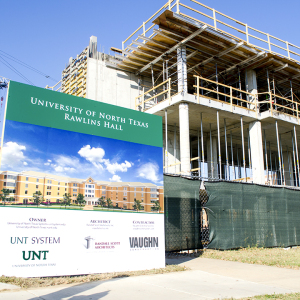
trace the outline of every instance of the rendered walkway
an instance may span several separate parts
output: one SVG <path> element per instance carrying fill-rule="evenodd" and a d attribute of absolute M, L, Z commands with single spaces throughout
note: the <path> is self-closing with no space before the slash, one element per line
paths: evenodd
<path fill-rule="evenodd" d="M 0 299 L 11 300 L 53 300 L 64 299 L 81 300 L 112 299 L 114 300 L 125 299 L 161 300 L 166 299 L 178 300 L 185 299 L 205 299 L 236 298 L 248 297 L 261 294 L 284 293 L 300 292 L 300 271 L 280 268 L 246 264 L 209 259 L 199 258 L 169 258 L 166 263 L 173 264 L 182 264 L 192 269 L 184 272 L 124 278 L 82 284 L 54 287 L 24 290 L 17 290 L 0 293 Z"/>

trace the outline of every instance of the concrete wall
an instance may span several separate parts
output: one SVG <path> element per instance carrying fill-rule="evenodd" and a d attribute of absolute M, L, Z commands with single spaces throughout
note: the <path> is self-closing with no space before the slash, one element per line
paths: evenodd
<path fill-rule="evenodd" d="M 105 65 L 105 61 L 109 59 L 108 55 L 98 52 L 97 54 L 97 58 L 88 58 L 87 65 L 87 93 L 86 97 L 89 99 L 95 100 L 127 108 L 135 109 L 135 97 L 138 96 L 138 77 L 132 73 L 114 69 Z"/>

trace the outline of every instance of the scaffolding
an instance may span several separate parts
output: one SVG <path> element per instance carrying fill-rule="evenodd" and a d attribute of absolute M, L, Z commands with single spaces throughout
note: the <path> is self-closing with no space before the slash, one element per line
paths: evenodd
<path fill-rule="evenodd" d="M 297 141 L 297 125 L 299 125 L 300 83 L 300 47 L 257 29 L 194 0 L 170 0 L 122 42 L 122 49 L 114 49 L 117 53 L 114 59 L 107 62 L 107 66 L 133 73 L 140 78 L 138 88 L 139 94 L 135 99 L 135 109 L 163 116 L 165 125 L 164 154 L 164 174 L 183 174 L 179 142 L 180 120 L 173 112 L 178 113 L 180 102 L 185 101 L 194 108 L 189 114 L 190 122 L 189 136 L 190 140 L 190 174 L 205 180 L 227 180 L 253 182 L 253 167 L 257 159 L 251 155 L 251 132 L 253 120 L 261 121 L 264 179 L 264 183 L 270 185 L 285 185 L 300 186 L 299 159 Z M 248 70 L 255 70 L 255 84 L 251 83 L 252 75 Z M 152 83 L 147 86 L 141 84 L 146 78 Z M 186 71 L 182 69 L 182 61 L 186 66 Z"/>

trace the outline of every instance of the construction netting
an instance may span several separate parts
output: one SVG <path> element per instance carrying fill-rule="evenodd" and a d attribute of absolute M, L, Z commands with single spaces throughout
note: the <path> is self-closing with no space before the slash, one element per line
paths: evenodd
<path fill-rule="evenodd" d="M 200 229 L 199 219 L 201 208 L 199 196 L 200 181 L 189 180 L 185 178 L 168 176 L 164 176 L 164 196 L 165 202 L 164 206 L 165 210 L 165 243 L 166 251 L 175 251 L 195 249 L 201 248 Z"/>
<path fill-rule="evenodd" d="M 284 247 L 300 245 L 300 191 L 281 187 L 270 187 L 244 183 L 224 182 L 205 182 L 205 187 L 209 197 L 208 201 L 205 205 L 205 210 L 208 215 L 209 227 L 209 238 L 210 242 L 207 248 L 218 249 L 231 249 L 250 246 L 265 247 Z"/>

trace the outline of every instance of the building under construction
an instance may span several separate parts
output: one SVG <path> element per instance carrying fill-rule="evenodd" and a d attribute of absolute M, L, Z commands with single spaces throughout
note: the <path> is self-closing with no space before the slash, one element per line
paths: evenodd
<path fill-rule="evenodd" d="M 71 58 L 67 67 L 62 73 L 61 91 L 70 94 L 134 109 L 148 113 L 162 116 L 164 125 L 164 173 L 198 177 L 204 180 L 228 180 L 250 182 L 269 185 L 284 185 L 296 187 L 300 185 L 300 171 L 298 150 L 300 90 L 300 47 L 261 31 L 194 0 L 174 0 L 168 2 L 124 40 L 120 48 L 110 48 L 116 54 L 113 56 L 97 52 L 97 37 L 91 37 L 89 45 L 76 59 Z"/>

